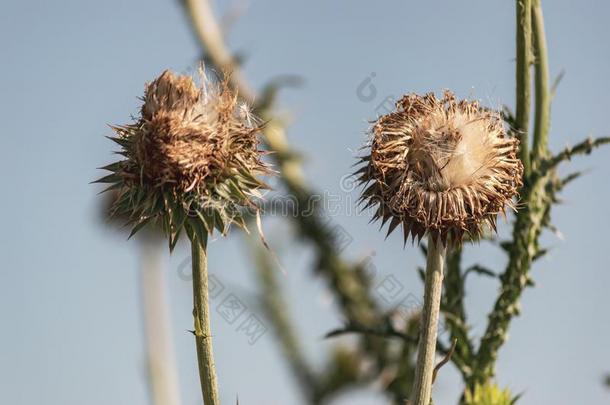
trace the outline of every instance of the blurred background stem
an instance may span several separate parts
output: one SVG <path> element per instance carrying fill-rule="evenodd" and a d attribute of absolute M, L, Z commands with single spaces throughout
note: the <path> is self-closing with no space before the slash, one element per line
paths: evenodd
<path fill-rule="evenodd" d="M 147 348 L 148 386 L 152 405 L 177 405 L 181 404 L 176 362 L 171 331 L 171 319 L 162 264 L 162 250 L 165 246 L 157 239 L 153 237 L 139 239 L 140 257 L 140 280 L 143 310 L 144 326 Z"/>
<path fill-rule="evenodd" d="M 285 124 L 272 113 L 274 97 L 279 89 L 277 83 L 273 81 L 258 96 L 246 82 L 239 66 L 228 50 L 209 1 L 205 0 L 183 0 L 185 8 L 195 34 L 205 54 L 205 58 L 216 68 L 229 75 L 231 86 L 238 91 L 240 98 L 254 106 L 255 113 L 266 122 L 263 132 L 266 147 L 273 152 L 275 167 L 280 174 L 278 178 L 289 195 L 296 200 L 295 212 L 291 212 L 289 216 L 296 226 L 299 235 L 315 248 L 317 274 L 325 279 L 329 287 L 329 291 L 336 297 L 339 307 L 347 321 L 361 325 L 371 325 L 384 321 L 384 316 L 371 294 L 364 268 L 360 264 L 347 262 L 343 259 L 333 230 L 324 219 L 317 194 L 308 188 L 304 180 L 297 154 L 292 151 L 286 136 Z M 376 371 L 385 367 L 387 362 L 387 346 L 383 337 L 364 335 L 360 338 L 363 350 L 362 355 L 373 357 Z"/>

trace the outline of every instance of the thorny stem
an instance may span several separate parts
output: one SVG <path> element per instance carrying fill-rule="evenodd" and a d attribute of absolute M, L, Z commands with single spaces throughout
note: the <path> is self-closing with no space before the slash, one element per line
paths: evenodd
<path fill-rule="evenodd" d="M 610 137 L 591 138 L 591 137 L 573 146 L 564 148 L 561 152 L 550 158 L 540 163 L 540 170 L 541 174 L 545 174 L 549 171 L 554 169 L 562 162 L 571 159 L 574 155 L 583 154 L 589 154 L 594 149 L 605 144 L 610 144 Z"/>
<path fill-rule="evenodd" d="M 473 388 L 476 383 L 484 383 L 494 375 L 495 364 L 499 350 L 506 340 L 511 319 L 519 313 L 519 300 L 523 291 L 528 284 L 530 278 L 529 273 L 533 258 L 538 252 L 537 240 L 542 231 L 545 214 L 550 203 L 550 199 L 545 198 L 545 186 L 549 180 L 545 177 L 536 181 L 523 197 L 523 207 L 518 213 L 513 231 L 513 239 L 509 252 L 509 262 L 507 268 L 500 278 L 501 282 L 500 293 L 490 314 L 487 327 L 481 341 L 473 371 L 473 376 L 468 382 L 469 388 Z"/>
<path fill-rule="evenodd" d="M 531 44 L 531 0 L 516 0 L 516 20 L 517 24 L 516 37 L 516 115 L 515 130 L 520 140 L 520 157 L 523 163 L 526 176 L 530 171 L 530 158 L 528 133 L 529 129 L 530 102 L 531 96 L 530 69 L 532 61 Z"/>
<path fill-rule="evenodd" d="M 410 405 L 429 405 L 430 403 L 435 362 L 438 326 L 443 280 L 443 269 L 446 253 L 446 248 L 440 241 L 436 241 L 430 236 L 428 240 L 427 261 L 425 280 L 424 303 L 423 303 L 417 361 L 414 382 L 411 394 Z"/>
<path fill-rule="evenodd" d="M 219 405 L 220 403 L 217 385 L 217 380 L 215 366 L 213 357 L 212 338 L 210 324 L 210 313 L 209 309 L 207 255 L 206 250 L 207 240 L 201 241 L 195 238 L 191 243 L 194 307 L 193 312 L 196 344 L 198 363 L 202 393 L 205 405 Z"/>
<path fill-rule="evenodd" d="M 551 96 L 549 84 L 549 72 L 546 39 L 544 28 L 544 23 L 541 0 L 532 0 L 532 9 L 533 45 L 535 55 L 535 92 L 536 96 L 535 113 L 534 134 L 532 156 L 534 165 L 537 165 L 541 159 L 545 158 L 548 150 L 548 136 L 550 125 L 550 118 Z"/>
<path fill-rule="evenodd" d="M 160 250 L 153 240 L 140 240 L 141 256 L 142 261 L 140 274 L 141 280 L 145 333 L 147 341 L 147 355 L 149 375 L 149 386 L 152 403 L 156 405 L 180 405 L 181 401 L 180 396 L 176 363 L 173 349 L 169 314 L 163 273 L 159 255 Z"/>
<path fill-rule="evenodd" d="M 538 252 L 538 239 L 542 231 L 545 219 L 552 201 L 546 194 L 546 186 L 549 180 L 549 172 L 539 175 L 538 172 L 548 152 L 548 139 L 550 108 L 550 96 L 548 82 L 548 65 L 542 12 L 540 0 L 533 0 L 532 7 L 533 46 L 536 57 L 535 82 L 536 109 L 535 114 L 532 166 L 535 169 L 527 179 L 521 193 L 523 204 L 517 215 L 513 231 L 513 240 L 509 252 L 509 264 L 500 278 L 502 284 L 501 291 L 489 316 L 489 320 L 478 351 L 473 375 L 468 382 L 469 388 L 474 388 L 475 383 L 484 383 L 493 376 L 499 349 L 507 338 L 507 332 L 512 318 L 519 313 L 519 300 L 530 279 L 529 273 L 533 259 Z"/>

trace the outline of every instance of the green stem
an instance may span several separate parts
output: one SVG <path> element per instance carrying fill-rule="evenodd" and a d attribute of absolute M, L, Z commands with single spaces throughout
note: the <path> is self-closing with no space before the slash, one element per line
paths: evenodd
<path fill-rule="evenodd" d="M 207 240 L 201 241 L 195 239 L 191 242 L 192 254 L 192 265 L 193 285 L 194 307 L 193 311 L 197 354 L 201 388 L 205 405 L 220 405 L 217 384 L 217 380 L 213 355 L 209 305 L 208 288 L 207 254 L 206 251 Z"/>
<path fill-rule="evenodd" d="M 516 111 L 515 130 L 520 140 L 520 157 L 523 164 L 526 175 L 530 173 L 531 167 L 530 163 L 529 140 L 528 134 L 529 130 L 531 91 L 530 67 L 532 62 L 531 43 L 531 0 L 516 0 L 516 20 L 517 24 L 516 37 Z"/>
<path fill-rule="evenodd" d="M 534 165 L 538 165 L 539 161 L 546 156 L 547 152 L 548 135 L 550 126 L 550 111 L 551 97 L 549 83 L 549 74 L 546 39 L 544 28 L 544 23 L 541 0 L 533 0 L 532 9 L 533 46 L 536 59 L 535 64 L 535 89 L 536 99 L 535 112 L 534 135 L 532 157 L 534 161 Z"/>
<path fill-rule="evenodd" d="M 446 253 L 446 247 L 429 236 L 428 240 L 427 263 L 425 281 L 424 302 L 422 312 L 421 326 L 415 375 L 411 396 L 410 405 L 430 405 L 436 350 L 438 325 L 443 281 L 443 269 Z"/>

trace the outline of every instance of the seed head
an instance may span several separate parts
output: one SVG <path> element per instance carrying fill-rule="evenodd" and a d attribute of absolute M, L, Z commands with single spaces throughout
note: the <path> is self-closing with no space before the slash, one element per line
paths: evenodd
<path fill-rule="evenodd" d="M 383 224 L 390 220 L 388 235 L 399 225 L 403 226 L 405 242 L 408 237 L 421 239 L 426 232 L 445 243 L 449 241 L 460 244 L 465 234 L 474 239 L 480 237 L 485 227 L 495 228 L 497 215 L 505 212 L 505 207 L 515 208 L 513 200 L 522 184 L 521 179 L 523 168 L 517 156 L 518 140 L 506 134 L 501 117 L 498 113 L 481 108 L 476 101 L 457 101 L 452 93 L 448 91 L 438 100 L 432 92 L 423 96 L 408 94 L 396 103 L 396 111 L 379 118 L 373 127 L 369 153 L 361 158 L 362 167 L 356 172 L 360 183 L 366 185 L 360 200 L 367 206 L 378 207 L 372 220 L 381 219 Z"/>
<path fill-rule="evenodd" d="M 169 71 L 164 72 L 152 82 L 146 85 L 140 115 L 133 124 L 112 127 L 118 136 L 110 138 L 122 147 L 119 152 L 125 159 L 102 168 L 113 172 L 97 181 L 112 184 L 107 190 L 117 190 L 118 194 L 112 209 L 112 215 L 127 216 L 134 234 L 148 222 L 160 220 L 173 248 L 183 228 L 192 239 L 198 235 L 201 240 L 215 229 L 225 234 L 231 224 L 245 227 L 242 209 L 246 207 L 256 208 L 255 199 L 260 196 L 258 190 L 268 187 L 255 176 L 272 173 L 270 168 L 261 161 L 262 154 L 257 137 L 260 127 L 247 106 L 238 103 L 237 95 L 231 92 L 226 81 L 215 83 L 208 80 L 201 68 L 201 87 L 189 76 L 178 76 Z"/>

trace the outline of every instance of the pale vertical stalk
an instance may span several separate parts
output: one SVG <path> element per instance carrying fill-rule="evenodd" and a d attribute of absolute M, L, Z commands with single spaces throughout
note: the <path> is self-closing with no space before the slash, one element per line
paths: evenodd
<path fill-rule="evenodd" d="M 201 241 L 196 238 L 191 242 L 192 254 L 192 264 L 193 286 L 194 306 L 193 310 L 196 346 L 201 387 L 205 405 L 219 405 L 220 403 L 217 385 L 217 380 L 214 360 L 213 358 L 212 337 L 210 323 L 208 280 L 207 257 L 206 247 L 207 241 Z"/>
<path fill-rule="evenodd" d="M 531 169 L 530 163 L 529 132 L 529 124 L 531 97 L 531 78 L 530 72 L 532 60 L 531 41 L 531 0 L 516 0 L 516 104 L 515 129 L 520 140 L 520 158 L 524 166 L 524 172 L 528 175 Z"/>
<path fill-rule="evenodd" d="M 427 260 L 425 282 L 424 301 L 422 311 L 417 361 L 413 386 L 410 397 L 409 405 L 430 405 L 436 350 L 438 326 L 443 279 L 443 270 L 446 253 L 446 249 L 440 241 L 435 241 L 433 237 L 428 236 Z"/>
<path fill-rule="evenodd" d="M 536 98 L 535 111 L 534 134 L 532 156 L 534 163 L 545 157 L 547 150 L 548 136 L 550 124 L 550 115 L 551 97 L 549 83 L 549 73 L 546 38 L 544 28 L 544 21 L 541 0 L 532 0 L 532 7 L 533 48 L 535 55 L 535 94 Z"/>
<path fill-rule="evenodd" d="M 140 277 L 144 322 L 145 335 L 147 346 L 148 383 L 152 404 L 157 405 L 180 405 L 181 401 L 179 387 L 176 362 L 171 331 L 171 320 L 164 276 L 161 261 L 161 246 L 151 240 L 140 241 L 141 268 Z"/>

